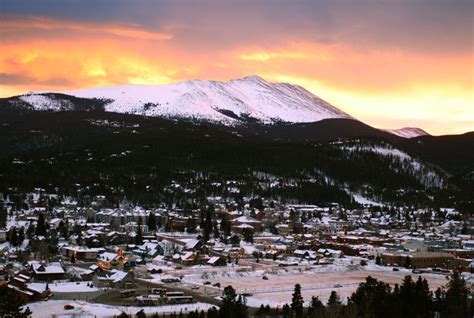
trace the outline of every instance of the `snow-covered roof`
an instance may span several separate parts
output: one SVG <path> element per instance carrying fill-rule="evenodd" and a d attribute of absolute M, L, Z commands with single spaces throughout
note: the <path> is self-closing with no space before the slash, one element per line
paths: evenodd
<path fill-rule="evenodd" d="M 30 264 L 35 274 L 39 275 L 46 274 L 64 274 L 65 272 L 64 268 L 62 266 L 59 262 L 53 262 L 48 264 L 35 261 L 31 261 Z"/>
<path fill-rule="evenodd" d="M 215 256 L 214 256 L 210 258 L 207 263 L 209 264 L 213 264 L 217 262 L 220 258 L 221 257 Z"/>
<path fill-rule="evenodd" d="M 198 245 L 200 241 L 196 239 L 189 239 L 191 240 L 187 241 L 185 247 L 189 249 L 195 248 Z"/>
<path fill-rule="evenodd" d="M 260 223 L 260 221 L 259 221 L 254 218 L 247 216 L 242 216 L 233 220 L 234 222 L 243 223 Z"/>
<path fill-rule="evenodd" d="M 99 255 L 99 259 L 103 260 L 104 261 L 111 261 L 119 257 L 116 253 L 106 252 L 103 253 Z"/>

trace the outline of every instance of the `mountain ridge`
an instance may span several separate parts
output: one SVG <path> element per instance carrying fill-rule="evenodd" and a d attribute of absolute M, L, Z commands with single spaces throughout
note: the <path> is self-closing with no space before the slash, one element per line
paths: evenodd
<path fill-rule="evenodd" d="M 346 119 L 362 122 L 320 98 L 301 86 L 287 83 L 271 83 L 256 75 L 252 75 L 241 78 L 222 81 L 197 79 L 162 85 L 153 85 L 131 84 L 65 91 L 61 93 L 43 92 L 33 92 L 1 99 L 3 105 L 10 105 L 24 109 L 40 111 L 101 111 L 171 119 L 183 119 L 208 122 L 231 126 L 253 124 L 306 124 L 330 120 Z M 431 135 L 421 128 L 413 127 L 405 127 L 398 129 L 377 129 L 393 136 L 407 139 Z"/>
<path fill-rule="evenodd" d="M 354 118 L 350 115 L 337 108 L 300 86 L 286 83 L 271 83 L 258 76 L 248 76 L 243 78 L 226 81 L 194 80 L 163 85 L 125 85 L 66 91 L 62 94 L 76 98 L 103 101 L 104 111 L 155 117 L 198 119 L 230 125 L 246 122 L 258 122 L 266 124 L 284 122 L 294 123 L 305 122 L 316 122 L 324 119 L 339 118 Z M 35 110 L 70 110 L 74 108 L 73 102 L 56 98 L 60 94 L 48 93 L 34 93 L 13 97 L 17 102 L 22 103 Z"/>

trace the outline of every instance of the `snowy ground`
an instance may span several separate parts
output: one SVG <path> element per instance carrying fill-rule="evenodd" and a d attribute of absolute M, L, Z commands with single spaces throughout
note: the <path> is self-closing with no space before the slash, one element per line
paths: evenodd
<path fill-rule="evenodd" d="M 369 275 L 392 285 L 401 283 L 403 278 L 409 273 L 397 272 L 370 271 L 362 270 L 360 271 L 332 273 L 321 273 L 307 272 L 298 274 L 284 275 L 266 275 L 269 280 L 258 280 L 255 278 L 241 278 L 237 280 L 221 280 L 222 286 L 232 285 L 239 292 L 244 292 L 252 294 L 248 301 L 249 306 L 256 307 L 260 306 L 260 304 L 278 306 L 291 302 L 291 297 L 295 284 L 298 283 L 302 286 L 302 294 L 307 302 L 314 296 L 318 296 L 325 303 L 333 289 L 340 295 L 341 299 L 346 300 L 357 288 L 365 279 Z M 445 277 L 441 275 L 424 275 L 429 282 L 431 288 L 434 289 L 446 283 Z"/>
<path fill-rule="evenodd" d="M 63 293 L 82 292 L 96 292 L 99 290 L 97 287 L 93 287 L 87 286 L 87 284 L 92 282 L 69 282 L 65 283 L 51 283 L 48 285 L 50 289 L 53 293 Z"/>
<path fill-rule="evenodd" d="M 247 298 L 247 304 L 252 307 L 258 307 L 262 304 L 275 307 L 282 306 L 286 303 L 291 302 L 291 297 L 295 284 L 299 283 L 302 287 L 302 294 L 308 304 L 312 296 L 318 296 L 323 302 L 327 301 L 332 290 L 337 291 L 342 300 L 346 300 L 369 275 L 391 285 L 400 284 L 406 275 L 411 275 L 414 280 L 419 276 L 408 270 L 402 269 L 395 271 L 390 267 L 377 266 L 373 264 L 364 267 L 352 264 L 349 258 L 337 260 L 334 265 L 318 266 L 300 266 L 289 268 L 272 268 L 268 270 L 262 269 L 251 271 L 228 271 L 204 273 L 184 276 L 183 281 L 189 284 L 202 285 L 204 281 L 209 281 L 213 284 L 217 282 L 221 284 L 221 292 L 223 287 L 230 285 L 234 287 L 238 293 L 251 294 Z M 447 280 L 444 275 L 428 274 L 421 275 L 427 279 L 432 290 L 446 284 Z"/>
<path fill-rule="evenodd" d="M 31 318 L 47 318 L 55 316 L 56 317 L 72 317 L 74 313 L 76 316 L 81 315 L 81 317 L 101 317 L 103 318 L 114 317 L 114 315 L 118 315 L 122 312 L 135 315 L 139 311 L 143 309 L 147 314 L 160 313 L 158 314 L 170 313 L 183 311 L 183 313 L 197 310 L 201 311 L 202 310 L 206 311 L 214 305 L 202 303 L 147 307 L 124 307 L 90 303 L 82 301 L 52 300 L 48 301 L 32 303 L 27 305 L 33 313 Z M 63 309 L 65 305 L 70 305 L 74 306 L 74 309 L 68 310 Z"/>
<path fill-rule="evenodd" d="M 355 201 L 363 205 L 384 206 L 383 205 L 383 204 L 379 202 L 374 201 L 361 195 L 362 194 L 352 193 L 352 195 Z"/>

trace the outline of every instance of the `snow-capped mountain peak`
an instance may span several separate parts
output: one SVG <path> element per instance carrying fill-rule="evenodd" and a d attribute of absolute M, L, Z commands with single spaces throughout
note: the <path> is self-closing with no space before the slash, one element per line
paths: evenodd
<path fill-rule="evenodd" d="M 193 80 L 165 85 L 126 85 L 77 90 L 64 92 L 64 94 L 82 98 L 91 98 L 107 100 L 105 111 L 149 116 L 196 119 L 231 124 L 246 121 L 256 121 L 264 123 L 287 122 L 314 122 L 331 118 L 353 118 L 300 86 L 283 83 L 271 83 L 258 76 L 249 76 L 228 81 Z M 39 110 L 55 110 L 54 97 L 43 94 L 30 94 L 19 97 L 22 101 Z"/>

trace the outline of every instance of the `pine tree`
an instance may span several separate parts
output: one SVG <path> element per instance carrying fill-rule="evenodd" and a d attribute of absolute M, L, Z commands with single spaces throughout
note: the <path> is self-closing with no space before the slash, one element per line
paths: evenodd
<path fill-rule="evenodd" d="M 25 238 L 25 233 L 23 225 L 18 231 L 18 245 L 21 245 L 23 242 Z"/>
<path fill-rule="evenodd" d="M 141 244 L 143 243 L 142 226 L 142 219 L 140 215 L 138 218 L 137 226 L 137 230 L 135 238 L 135 243 L 137 244 Z"/>
<path fill-rule="evenodd" d="M 420 275 L 415 284 L 415 289 L 414 293 L 415 293 L 413 302 L 416 309 L 416 313 L 417 317 L 432 317 L 433 304 L 432 300 L 433 296 L 429 288 L 428 283 L 426 279 L 422 279 Z"/>
<path fill-rule="evenodd" d="M 215 209 L 211 206 L 208 206 L 205 211 L 204 215 L 203 230 L 203 238 L 204 242 L 207 242 L 209 240 L 210 236 L 211 233 L 213 229 L 212 218 L 212 213 L 214 210 Z"/>
<path fill-rule="evenodd" d="M 292 295 L 292 301 L 291 306 L 293 313 L 294 311 L 295 318 L 302 318 L 303 314 L 303 305 L 304 301 L 302 296 L 301 293 L 301 286 L 298 284 L 296 284 L 294 289 L 294 293 Z"/>
<path fill-rule="evenodd" d="M 224 293 L 223 297 L 222 304 L 219 311 L 219 318 L 225 318 L 229 317 L 230 318 L 235 317 L 236 311 L 236 294 L 235 290 L 232 286 L 228 286 L 224 288 Z"/>
<path fill-rule="evenodd" d="M 12 227 L 9 232 L 9 238 L 10 244 L 14 246 L 18 246 L 18 236 L 17 232 L 16 227 Z"/>
<path fill-rule="evenodd" d="M 238 246 L 240 243 L 240 239 L 237 235 L 233 235 L 230 239 L 231 240 L 229 240 L 232 245 L 234 246 Z"/>
<path fill-rule="evenodd" d="M 65 221 L 61 221 L 58 226 L 58 231 L 59 229 L 60 234 L 63 238 L 67 240 L 69 237 L 69 233 L 68 224 L 67 220 Z"/>
<path fill-rule="evenodd" d="M 41 212 L 38 217 L 35 234 L 38 236 L 46 236 L 46 227 L 44 215 Z"/>
<path fill-rule="evenodd" d="M 472 317 L 473 313 L 469 313 L 470 309 L 469 310 L 468 299 L 469 291 L 464 280 L 457 271 L 454 271 L 449 280 L 445 294 L 444 307 L 440 314 L 442 318 L 446 317 L 455 318 L 463 318 Z"/>
<path fill-rule="evenodd" d="M 310 305 L 308 309 L 308 317 L 318 317 L 323 316 L 324 308 L 324 306 L 320 299 L 316 296 L 313 296 L 311 299 Z"/>
<path fill-rule="evenodd" d="M 332 291 L 328 300 L 328 306 L 331 307 L 336 307 L 341 305 L 342 303 L 339 296 L 336 291 Z"/>
<path fill-rule="evenodd" d="M 391 290 L 389 285 L 383 282 L 380 282 L 370 276 L 367 277 L 365 282 L 361 283 L 357 289 L 348 300 L 348 303 L 354 305 L 359 316 L 370 318 L 376 318 L 382 316 L 387 310 L 391 294 Z"/>
<path fill-rule="evenodd" d="M 7 223 L 7 219 L 8 217 L 6 208 L 2 206 L 1 208 L 0 206 L 0 228 L 5 228 Z"/>
<path fill-rule="evenodd" d="M 224 215 L 221 220 L 220 227 L 220 231 L 224 233 L 222 234 L 226 237 L 230 236 L 231 232 L 231 226 L 227 216 L 225 215 Z"/>
<path fill-rule="evenodd" d="M 411 261 L 409 256 L 407 254 L 405 261 L 405 265 L 404 263 L 405 268 L 410 268 L 411 266 Z"/>
<path fill-rule="evenodd" d="M 27 237 L 30 239 L 32 239 L 34 234 L 35 234 L 36 230 L 35 225 L 31 223 L 28 227 L 27 231 L 26 232 Z"/>
<path fill-rule="evenodd" d="M 403 315 L 407 317 L 411 317 L 415 315 L 415 309 L 412 304 L 414 297 L 415 289 L 415 285 L 410 275 L 406 275 L 404 279 L 402 284 L 400 287 L 399 295 L 400 309 Z"/>
<path fill-rule="evenodd" d="M 245 228 L 244 227 L 243 232 L 244 241 L 249 243 L 253 243 L 253 230 L 249 228 Z"/>
<path fill-rule="evenodd" d="M 148 223 L 147 223 L 149 231 L 153 232 L 157 230 L 156 219 L 155 214 L 152 212 L 150 212 L 148 216 Z"/>
<path fill-rule="evenodd" d="M 292 318 L 292 311 L 291 307 L 287 304 L 285 304 L 282 308 L 282 314 L 283 318 Z"/>

